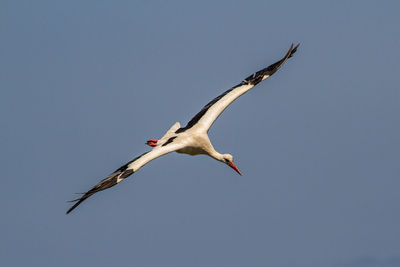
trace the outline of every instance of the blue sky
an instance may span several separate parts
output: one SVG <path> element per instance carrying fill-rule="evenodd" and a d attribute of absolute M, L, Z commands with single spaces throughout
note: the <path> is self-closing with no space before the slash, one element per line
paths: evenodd
<path fill-rule="evenodd" d="M 292 266 L 384 267 L 400 265 L 399 165 L 400 153 L 400 103 L 399 4 L 395 1 L 216 1 L 187 2 L 165 1 L 0 1 L 0 80 L 1 164 L 3 172 L 0 187 L 1 218 L 0 263 L 4 266 Z M 154 161 L 117 186 L 95 195 L 69 215 L 64 215 L 76 193 L 85 191 L 130 159 L 148 150 L 144 143 L 147 139 L 160 137 L 176 120 L 184 124 L 210 100 L 254 72 L 274 62 L 283 56 L 292 43 L 302 43 L 297 54 L 276 74 L 239 99 L 225 111 L 210 131 L 210 137 L 218 152 L 233 154 L 243 177 L 208 157 L 171 154 Z"/>

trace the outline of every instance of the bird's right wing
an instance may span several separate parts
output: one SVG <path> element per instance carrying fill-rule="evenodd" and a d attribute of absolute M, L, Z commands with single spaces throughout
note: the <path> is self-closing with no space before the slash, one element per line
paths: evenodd
<path fill-rule="evenodd" d="M 109 176 L 102 180 L 79 198 L 69 202 L 77 202 L 65 213 L 68 214 L 73 210 L 85 200 L 94 194 L 98 192 L 109 188 L 119 183 L 126 178 L 154 159 L 174 151 L 178 150 L 184 146 L 178 143 L 171 143 L 164 146 L 158 146 L 150 151 L 143 154 L 135 158 L 129 162 L 119 168 L 109 175 Z"/>
<path fill-rule="evenodd" d="M 221 114 L 232 102 L 245 93 L 251 89 L 256 85 L 262 81 L 266 79 L 275 73 L 285 62 L 289 58 L 297 51 L 299 44 L 295 46 L 292 44 L 285 56 L 280 60 L 261 70 L 256 72 L 245 79 L 239 84 L 228 90 L 223 93 L 215 98 L 202 108 L 202 110 L 195 115 L 188 123 L 186 126 L 177 130 L 176 133 L 183 132 L 193 127 L 195 127 L 201 131 L 207 132 L 212 125 L 215 121 Z"/>

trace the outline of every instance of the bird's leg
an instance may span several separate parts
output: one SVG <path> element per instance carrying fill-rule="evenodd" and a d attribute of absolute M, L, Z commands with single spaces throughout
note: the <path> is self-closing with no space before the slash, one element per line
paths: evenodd
<path fill-rule="evenodd" d="M 155 147 L 157 144 L 158 140 L 155 139 L 151 139 L 147 141 L 146 140 L 146 144 L 152 147 Z"/>

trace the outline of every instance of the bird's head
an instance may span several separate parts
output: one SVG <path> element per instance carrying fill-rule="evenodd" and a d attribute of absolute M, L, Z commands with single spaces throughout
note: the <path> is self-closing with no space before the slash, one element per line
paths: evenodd
<path fill-rule="evenodd" d="M 220 160 L 229 166 L 233 169 L 239 174 L 242 175 L 241 173 L 235 164 L 233 160 L 233 156 L 229 154 L 222 154 L 222 160 Z"/>

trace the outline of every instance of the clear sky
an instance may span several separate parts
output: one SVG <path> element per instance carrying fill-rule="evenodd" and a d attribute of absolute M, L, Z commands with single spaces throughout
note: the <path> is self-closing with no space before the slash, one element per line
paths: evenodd
<path fill-rule="evenodd" d="M 0 158 L 2 173 L 0 183 L 0 266 L 193 266 L 356 267 L 400 267 L 400 118 L 400 22 L 399 1 L 180 1 L 0 1 Z M 176 120 L 184 124 L 210 100 L 254 72 L 280 59 L 292 43 L 302 43 L 298 51 L 275 75 L 240 98 L 224 112 L 210 131 L 210 137 L 219 153 L 232 153 L 243 176 L 213 159 L 203 156 L 192 157 L 175 153 L 153 161 L 119 185 L 95 195 L 69 215 L 64 215 L 76 193 L 86 191 L 121 165 L 149 149 L 143 144 L 147 139 L 160 137 Z"/>

